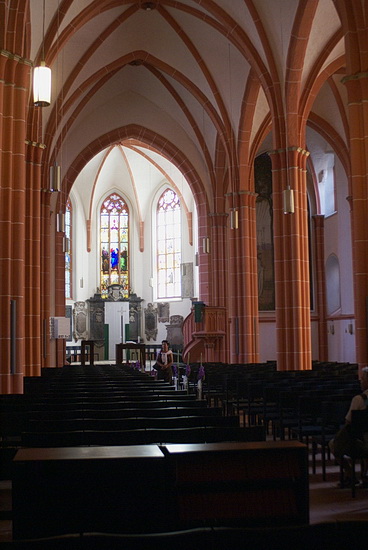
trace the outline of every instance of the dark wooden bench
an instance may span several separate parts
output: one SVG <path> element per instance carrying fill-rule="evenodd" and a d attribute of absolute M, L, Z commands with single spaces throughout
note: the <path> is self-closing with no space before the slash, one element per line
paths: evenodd
<path fill-rule="evenodd" d="M 61 431 L 31 431 L 22 433 L 22 447 L 46 448 L 50 447 L 97 446 L 114 446 L 155 444 L 160 445 L 171 443 L 209 443 L 229 441 L 265 441 L 265 431 L 263 427 L 215 426 L 207 425 L 203 426 L 199 425 L 188 426 L 159 428 L 155 426 L 145 426 L 126 429 L 109 429 L 69 430 L 65 429 Z"/>
<path fill-rule="evenodd" d="M 308 491 L 307 448 L 302 442 L 280 442 L 181 444 L 160 446 L 155 445 L 105 446 L 31 449 L 19 449 L 13 464 L 13 538 L 17 540 L 85 532 L 147 534 L 203 527 L 229 527 L 299 525 L 307 525 L 309 521 Z"/>

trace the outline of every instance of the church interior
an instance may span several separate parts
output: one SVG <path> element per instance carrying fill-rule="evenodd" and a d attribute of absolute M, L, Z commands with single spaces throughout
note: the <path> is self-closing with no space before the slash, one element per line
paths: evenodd
<path fill-rule="evenodd" d="M 341 549 L 352 534 L 347 523 L 310 533 L 309 483 L 317 455 L 325 488 L 328 468 L 334 467 L 334 482 L 344 485 L 343 473 L 332 460 L 327 439 L 342 422 L 353 396 L 359 393 L 362 370 L 368 363 L 368 0 L 0 0 L 0 347 L 1 483 L 13 483 L 13 549 L 20 540 L 71 536 L 62 548 L 145 547 L 143 538 L 154 532 L 162 548 L 177 546 L 221 548 L 240 547 L 240 528 L 260 548 L 271 546 L 263 530 L 267 521 L 275 541 L 287 535 L 295 548 L 323 547 L 329 535 Z M 173 377 L 169 383 L 158 379 L 152 367 L 163 340 L 168 340 L 173 354 Z M 352 479 L 343 493 L 350 503 L 367 492 Z M 76 533 L 116 533 L 117 541 L 81 538 Z M 358 537 L 367 537 L 366 521 L 353 526 Z M 148 509 L 160 500 L 166 519 Z M 48 510 L 53 494 L 61 495 L 59 508 Z M 340 422 L 333 420 L 332 401 L 339 405 Z M 357 470 L 366 457 L 350 456 Z M 143 502 L 146 521 L 136 521 Z M 27 515 L 33 498 L 36 515 Z M 0 505 L 0 521 L 8 517 Z M 63 528 L 54 518 L 64 516 Z M 94 498 L 85 498 L 87 486 Z M 289 529 L 299 527 L 298 537 Z"/>

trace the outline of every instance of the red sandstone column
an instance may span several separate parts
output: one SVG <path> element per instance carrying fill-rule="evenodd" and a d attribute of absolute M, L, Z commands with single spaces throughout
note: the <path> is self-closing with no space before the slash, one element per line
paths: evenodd
<path fill-rule="evenodd" d="M 231 352 L 231 363 L 240 363 L 255 362 L 259 361 L 258 336 L 258 287 L 257 264 L 256 221 L 256 211 L 255 207 L 256 193 L 244 191 L 238 194 L 236 207 L 238 208 L 238 228 L 229 229 L 230 256 L 229 261 L 229 285 L 231 300 L 230 306 Z"/>
<path fill-rule="evenodd" d="M 228 291 L 228 254 L 227 229 L 227 221 L 228 215 L 225 213 L 220 213 L 216 214 L 210 214 L 211 226 L 211 253 L 212 259 L 211 282 L 212 294 L 210 306 L 226 307 Z M 223 356 L 228 362 L 229 354 L 229 344 L 227 336 L 229 329 L 228 325 L 222 328 L 226 335 L 224 346 L 222 350 Z M 215 358 L 214 360 L 219 360 Z"/>
<path fill-rule="evenodd" d="M 26 200 L 26 236 L 25 265 L 27 274 L 26 283 L 25 322 L 26 327 L 25 348 L 25 375 L 30 376 L 39 376 L 41 372 L 42 340 L 40 316 L 41 306 L 41 195 L 41 160 L 44 149 L 44 144 L 27 141 L 27 158 L 26 165 L 27 177 Z"/>
<path fill-rule="evenodd" d="M 211 304 L 212 290 L 212 277 L 211 273 L 212 269 L 212 250 L 213 242 L 211 242 L 211 235 L 207 223 L 203 223 L 203 221 L 207 221 L 207 214 L 204 207 L 205 206 L 197 205 L 198 211 L 198 221 L 199 225 L 198 230 L 198 253 L 200 269 L 199 272 L 199 299 L 205 303 Z M 208 245 L 208 251 L 206 251 L 204 245 L 207 241 Z"/>
<path fill-rule="evenodd" d="M 25 173 L 24 148 L 26 125 L 27 86 L 29 79 L 29 67 L 26 61 L 18 57 L 9 55 L 9 57 L 3 56 L 0 63 L 1 113 L 0 182 L 0 214 L 1 226 L 0 263 L 1 297 L 0 351 L 1 355 L 0 376 L 0 393 L 21 393 L 23 389 L 24 359 L 24 318 L 25 272 L 24 260 L 25 248 Z M 11 303 L 16 304 L 15 343 L 15 362 L 12 358 L 11 323 Z"/>
<path fill-rule="evenodd" d="M 210 214 L 211 226 L 211 245 L 212 265 L 211 276 L 213 293 L 211 299 L 211 305 L 225 307 L 226 303 L 227 289 L 227 276 L 226 269 L 228 256 L 227 251 L 226 228 L 228 215 L 223 213 L 217 214 Z"/>
<path fill-rule="evenodd" d="M 56 231 L 55 242 L 55 316 L 61 317 L 65 317 L 65 264 L 64 241 L 65 233 L 60 231 Z M 63 366 L 65 362 L 65 341 L 61 339 L 55 341 L 56 349 L 56 366 L 59 367 Z M 61 205 L 61 200 L 59 200 L 56 209 L 57 213 L 65 213 L 65 203 Z"/>
<path fill-rule="evenodd" d="M 316 260 L 316 294 L 315 298 L 318 317 L 318 346 L 319 352 L 318 356 L 321 361 L 328 361 L 328 344 L 327 333 L 326 310 L 326 295 L 325 272 L 324 249 L 324 215 L 317 215 L 313 217 L 315 228 L 315 232 L 316 252 L 315 256 Z"/>
<path fill-rule="evenodd" d="M 307 370 L 312 368 L 310 316 L 310 288 L 309 265 L 308 236 L 308 221 L 306 179 L 306 161 L 308 153 L 300 147 L 291 147 L 286 151 L 288 158 L 286 163 L 285 150 L 280 150 L 270 153 L 273 169 L 274 229 L 275 282 L 276 304 L 277 360 L 278 370 Z M 283 207 L 283 191 L 286 187 L 286 166 L 289 177 L 289 182 L 294 192 L 294 198 L 295 210 L 293 214 L 284 214 Z"/>
<path fill-rule="evenodd" d="M 51 193 L 47 192 L 41 194 L 41 218 L 42 222 L 41 233 L 41 317 L 42 349 L 42 367 L 47 367 L 56 366 L 51 355 L 51 345 L 49 328 L 49 324 L 51 313 L 51 276 L 54 272 L 51 268 L 51 230 L 50 211 Z"/>
<path fill-rule="evenodd" d="M 11 210 L 11 193 L 10 186 L 4 183 L 10 181 L 12 172 L 12 167 L 10 146 L 11 126 L 11 118 L 6 116 L 9 112 L 9 103 L 6 110 L 5 106 L 9 101 L 9 97 L 10 87 L 5 78 L 6 66 L 8 59 L 4 56 L 0 56 L 0 118 L 1 116 L 0 133 L 0 229 L 1 233 L 0 244 L 0 279 L 1 283 L 0 302 L 0 355 L 2 359 L 0 363 L 0 393 L 10 393 L 11 382 L 10 369 L 10 346 L 11 288 L 10 274 L 11 270 L 11 218 L 10 214 Z"/>
<path fill-rule="evenodd" d="M 368 99 L 368 72 L 363 72 L 344 78 L 348 93 L 348 105 L 350 136 L 351 174 L 351 196 L 353 263 L 355 315 L 356 347 L 356 356 L 358 364 L 362 367 L 368 364 L 368 344 L 367 319 L 368 297 L 368 227 L 367 223 L 368 215 Z"/>

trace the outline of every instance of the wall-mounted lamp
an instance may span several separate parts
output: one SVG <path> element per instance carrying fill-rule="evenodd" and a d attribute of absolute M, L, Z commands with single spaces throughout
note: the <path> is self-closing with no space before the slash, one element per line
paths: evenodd
<path fill-rule="evenodd" d="M 284 214 L 294 214 L 294 197 L 293 190 L 292 190 L 289 185 L 287 188 L 283 190 L 283 208 Z"/>
<path fill-rule="evenodd" d="M 63 212 L 59 212 L 57 215 L 57 231 L 60 232 L 65 232 L 65 215 Z"/>
<path fill-rule="evenodd" d="M 83 288 L 84 286 L 84 279 L 83 278 L 84 277 L 80 278 L 80 288 Z"/>
<path fill-rule="evenodd" d="M 204 239 L 203 237 L 203 244 L 202 242 L 203 248 L 203 253 L 208 254 L 210 253 L 210 242 L 209 237 L 205 237 Z"/>
<path fill-rule="evenodd" d="M 63 238 L 63 251 L 64 253 L 68 253 L 70 250 L 70 240 L 65 235 Z"/>
<path fill-rule="evenodd" d="M 199 254 L 197 251 L 195 254 L 195 266 L 198 267 L 199 265 Z"/>
<path fill-rule="evenodd" d="M 61 166 L 55 163 L 50 168 L 49 190 L 51 192 L 59 192 L 61 188 Z"/>
<path fill-rule="evenodd" d="M 238 229 L 238 210 L 234 208 L 230 210 L 230 228 L 233 229 Z"/>

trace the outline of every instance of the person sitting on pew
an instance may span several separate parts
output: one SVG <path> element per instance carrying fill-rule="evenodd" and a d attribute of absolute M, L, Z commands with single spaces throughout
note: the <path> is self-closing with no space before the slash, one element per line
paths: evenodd
<path fill-rule="evenodd" d="M 172 350 L 169 349 L 169 343 L 167 340 L 163 340 L 161 349 L 157 356 L 156 363 L 158 376 L 157 377 L 158 380 L 163 380 L 171 384 L 173 375 L 172 369 L 173 361 L 173 355 Z"/>
<path fill-rule="evenodd" d="M 348 411 L 345 417 L 345 424 L 336 435 L 329 443 L 329 448 L 334 455 L 338 464 L 342 465 L 346 476 L 344 485 L 348 485 L 352 483 L 352 472 L 351 463 L 348 455 L 350 454 L 352 447 L 356 442 L 352 441 L 350 429 L 352 418 L 352 411 L 357 410 L 365 410 L 368 406 L 368 365 L 362 369 L 360 382 L 362 393 L 358 394 L 353 397 Z M 368 468 L 367 459 L 362 459 L 361 464 L 361 482 L 364 487 L 368 487 L 368 479 L 367 472 Z M 365 453 L 368 449 L 364 449 L 368 444 L 368 442 L 363 442 L 364 447 L 363 452 Z"/>

